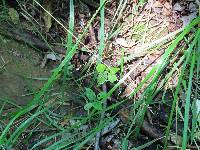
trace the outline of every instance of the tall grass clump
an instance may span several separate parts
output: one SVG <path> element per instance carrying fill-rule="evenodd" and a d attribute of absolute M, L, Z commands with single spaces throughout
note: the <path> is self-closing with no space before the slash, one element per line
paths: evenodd
<path fill-rule="evenodd" d="M 106 45 L 106 41 L 116 34 L 118 30 L 116 26 L 120 18 L 126 5 L 127 1 L 121 1 L 112 21 L 113 25 L 110 33 L 106 38 L 104 29 L 105 27 L 105 0 L 100 0 L 100 6 L 88 22 L 82 34 L 78 37 L 74 37 L 75 20 L 74 5 L 74 1 L 70 0 L 70 9 L 68 29 L 49 13 L 38 1 L 33 0 L 42 10 L 47 12 L 51 17 L 67 31 L 67 37 L 65 41 L 66 49 L 66 55 L 58 67 L 53 70 L 51 75 L 43 87 L 35 94 L 33 99 L 25 106 L 16 106 L 17 110 L 9 114 L 9 119 L 7 123 L 0 133 L 0 145 L 2 149 L 14 148 L 21 139 L 21 137 L 28 129 L 33 128 L 28 135 L 31 136 L 36 130 L 35 124 L 41 124 L 45 127 L 52 129 L 52 134 L 43 137 L 32 145 L 31 150 L 38 149 L 43 146 L 48 150 L 55 149 L 81 149 L 90 143 L 95 144 L 95 149 L 99 149 L 99 142 L 102 131 L 111 124 L 117 120 L 121 109 L 127 104 L 129 104 L 127 108 L 129 111 L 128 121 L 122 125 L 125 132 L 120 140 L 121 149 L 128 149 L 128 142 L 139 135 L 148 107 L 154 103 L 154 99 L 160 92 L 164 90 L 170 79 L 176 72 L 178 75 L 178 81 L 176 86 L 173 90 L 173 95 L 172 104 L 165 132 L 162 137 L 157 138 L 150 141 L 145 144 L 138 147 L 133 147 L 133 149 L 143 149 L 160 140 L 163 140 L 164 149 L 170 146 L 168 142 L 173 121 L 178 117 L 183 116 L 184 124 L 184 128 L 182 134 L 183 139 L 181 145 L 177 143 L 177 147 L 182 146 L 182 149 L 186 149 L 189 144 L 196 143 L 196 133 L 199 132 L 199 124 L 197 108 L 194 102 L 197 97 L 199 90 L 193 87 L 194 79 L 199 79 L 200 65 L 200 29 L 196 27 L 200 21 L 200 17 L 196 18 L 177 35 L 162 55 L 160 60 L 149 72 L 139 84 L 132 92 L 128 98 L 119 99 L 109 105 L 106 104 L 107 100 L 112 97 L 113 93 L 124 83 L 137 66 L 131 69 L 128 73 L 123 76 L 122 72 L 120 77 L 112 87 L 107 88 L 106 83 L 102 85 L 101 89 L 104 93 L 100 102 L 93 104 L 104 105 L 99 109 L 88 110 L 86 114 L 78 116 L 61 116 L 53 111 L 56 106 L 56 100 L 52 100 L 52 96 L 49 91 L 57 80 L 62 80 L 61 96 L 64 100 L 64 94 L 71 70 L 69 66 L 72 59 L 88 30 L 95 18 L 100 12 L 100 43 L 97 47 L 97 56 L 95 51 L 94 54 L 97 59 L 96 66 L 103 63 L 103 56 Z M 144 86 L 145 88 L 138 100 L 130 103 L 130 101 Z M 58 122 L 61 120 L 72 122 L 69 126 L 63 126 Z M 184 111 L 180 111 L 178 101 L 184 101 Z M 185 100 L 179 98 L 179 94 L 183 91 L 186 96 Z M 181 46 L 180 42 L 186 40 L 187 48 Z M 190 120 L 190 112 L 192 112 L 192 128 L 189 127 Z M 121 65 L 121 70 L 123 70 L 124 63 L 122 58 Z M 0 110 L 1 115 L 5 104 L 3 104 Z M 112 71 L 113 67 L 105 65 Z M 86 132 L 82 127 L 87 127 Z M 77 39 L 74 44 L 73 38 Z M 177 57 L 178 53 L 182 56 Z M 95 73 L 94 78 L 97 76 Z"/>

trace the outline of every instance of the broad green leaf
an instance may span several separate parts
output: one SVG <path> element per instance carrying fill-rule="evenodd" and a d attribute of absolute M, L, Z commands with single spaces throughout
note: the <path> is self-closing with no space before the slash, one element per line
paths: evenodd
<path fill-rule="evenodd" d="M 97 102 L 93 102 L 92 104 L 94 108 L 94 109 L 98 110 L 102 110 L 102 102 L 98 101 Z"/>
<path fill-rule="evenodd" d="M 96 100 L 96 95 L 93 90 L 89 88 L 84 88 L 86 89 L 85 94 L 86 96 L 89 100 L 91 102 Z"/>
<path fill-rule="evenodd" d="M 87 103 L 84 107 L 85 110 L 90 110 L 92 108 L 93 104 L 94 103 Z"/>
<path fill-rule="evenodd" d="M 107 71 L 103 73 L 99 73 L 99 74 L 97 78 L 98 85 L 101 85 L 107 81 L 107 73 L 108 75 Z"/>
<path fill-rule="evenodd" d="M 98 85 L 100 85 L 104 84 L 107 80 L 104 76 L 99 75 L 97 79 Z"/>
<path fill-rule="evenodd" d="M 109 82 L 113 83 L 118 80 L 117 79 L 117 78 L 115 74 L 108 74 L 108 81 L 111 81 Z"/>
<path fill-rule="evenodd" d="M 96 68 L 97 72 L 99 73 L 103 73 L 105 71 L 106 67 L 104 64 L 98 64 Z"/>
<path fill-rule="evenodd" d="M 107 93 L 105 92 L 101 92 L 97 95 L 97 99 L 100 100 L 106 97 L 107 95 Z"/>
<path fill-rule="evenodd" d="M 116 74 L 120 69 L 121 68 L 111 67 L 109 69 L 111 74 Z"/>

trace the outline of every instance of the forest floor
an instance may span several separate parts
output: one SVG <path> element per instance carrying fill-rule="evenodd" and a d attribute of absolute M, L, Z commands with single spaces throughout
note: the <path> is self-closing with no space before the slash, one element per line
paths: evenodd
<path fill-rule="evenodd" d="M 45 0 L 41 3 L 34 1 L 27 0 L 23 2 L 12 1 L 0 3 L 1 7 L 0 22 L 0 113 L 0 148 L 7 149 L 65 149 L 156 149 L 164 149 L 167 145 L 169 149 L 179 149 L 184 146 L 187 126 L 190 137 L 186 141 L 188 149 L 199 149 L 200 140 L 199 127 L 200 121 L 197 114 L 195 119 L 194 114 L 200 112 L 199 91 L 200 84 L 198 69 L 199 65 L 197 61 L 191 88 L 190 95 L 188 95 L 192 62 L 184 67 L 184 61 L 180 61 L 192 44 L 196 40 L 197 26 L 194 21 L 194 29 L 191 24 L 192 20 L 198 19 L 199 4 L 194 0 L 175 1 L 159 0 L 141 1 L 133 0 L 117 1 L 111 0 L 100 7 L 100 2 L 93 0 L 81 0 L 74 3 L 61 1 L 57 2 Z M 185 118 L 187 100 L 189 96 L 191 100 L 191 110 Z M 162 64 L 163 58 L 167 58 L 157 71 L 156 67 Z M 168 59 L 166 53 L 172 49 Z M 96 12 L 102 7 L 104 11 Z M 187 33 L 185 27 L 191 28 Z"/>

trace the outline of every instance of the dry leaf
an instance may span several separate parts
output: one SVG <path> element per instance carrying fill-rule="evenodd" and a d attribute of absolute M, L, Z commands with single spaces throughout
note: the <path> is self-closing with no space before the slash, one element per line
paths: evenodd
<path fill-rule="evenodd" d="M 123 47 L 130 48 L 132 47 L 137 43 L 133 40 L 131 40 L 127 41 L 126 39 L 122 38 L 117 38 L 116 41 L 116 43 Z"/>
<path fill-rule="evenodd" d="M 153 5 L 154 8 L 159 7 L 163 7 L 163 6 L 159 1 L 155 1 L 155 3 Z"/>
<path fill-rule="evenodd" d="M 178 135 L 177 135 L 174 133 L 170 133 L 170 139 L 174 144 L 181 145 L 182 143 L 182 137 Z"/>
<path fill-rule="evenodd" d="M 164 7 L 163 10 L 163 14 L 167 16 L 170 16 L 171 14 L 171 10 L 168 9 Z"/>
<path fill-rule="evenodd" d="M 59 60 L 60 62 L 61 58 L 53 53 L 50 53 L 46 55 L 46 59 L 53 60 L 54 61 Z"/>
<path fill-rule="evenodd" d="M 180 11 L 180 12 L 184 10 L 185 8 L 185 7 L 180 5 L 180 3 L 175 3 L 173 7 L 173 10 L 176 11 Z"/>
<path fill-rule="evenodd" d="M 164 5 L 165 8 L 171 11 L 172 7 L 172 4 L 171 6 L 169 2 L 165 2 Z"/>
<path fill-rule="evenodd" d="M 196 4 L 194 3 L 190 3 L 189 6 L 189 8 L 188 8 L 190 12 L 197 12 L 197 8 L 198 9 Z"/>
<path fill-rule="evenodd" d="M 52 23 L 52 19 L 50 15 L 49 16 L 49 12 L 51 15 L 52 11 L 52 2 L 48 0 L 45 0 L 44 2 L 45 8 L 48 12 L 45 11 L 44 14 L 43 18 L 44 20 L 46 32 L 49 32 L 50 27 L 51 29 Z"/>
<path fill-rule="evenodd" d="M 120 46 L 127 47 L 128 45 L 127 41 L 123 38 L 117 38 L 116 41 L 116 43 L 120 45 Z"/>

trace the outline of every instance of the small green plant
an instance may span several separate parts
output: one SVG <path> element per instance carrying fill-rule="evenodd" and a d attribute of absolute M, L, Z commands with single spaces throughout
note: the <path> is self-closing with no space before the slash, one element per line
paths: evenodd
<path fill-rule="evenodd" d="M 105 83 L 105 82 L 109 82 L 113 83 L 118 80 L 117 79 L 116 73 L 121 69 L 114 67 L 109 67 L 109 69 L 106 65 L 102 64 L 98 64 L 96 68 L 97 73 L 98 73 L 97 77 L 97 81 L 99 86 Z M 89 88 L 85 88 L 85 92 L 84 95 L 85 95 L 87 99 L 87 103 L 84 107 L 85 110 L 89 110 L 93 108 L 93 109 L 98 110 L 102 110 L 102 102 L 101 100 L 106 97 L 106 92 L 100 92 L 97 96 L 93 90 Z"/>
<path fill-rule="evenodd" d="M 92 89 L 88 88 L 85 88 L 85 93 L 84 93 L 87 99 L 87 103 L 84 107 L 85 110 L 89 110 L 93 108 L 96 110 L 102 110 L 102 101 L 101 101 L 104 97 L 105 99 L 106 93 L 107 92 L 100 92 L 97 96 L 95 93 Z"/>
<path fill-rule="evenodd" d="M 96 70 L 98 74 L 97 79 L 98 85 L 100 85 L 104 84 L 104 83 L 109 81 L 109 82 L 113 83 L 118 80 L 117 79 L 116 73 L 120 70 L 120 69 L 116 67 L 109 67 L 109 69 L 106 65 L 102 64 L 98 64 L 96 68 Z"/>

